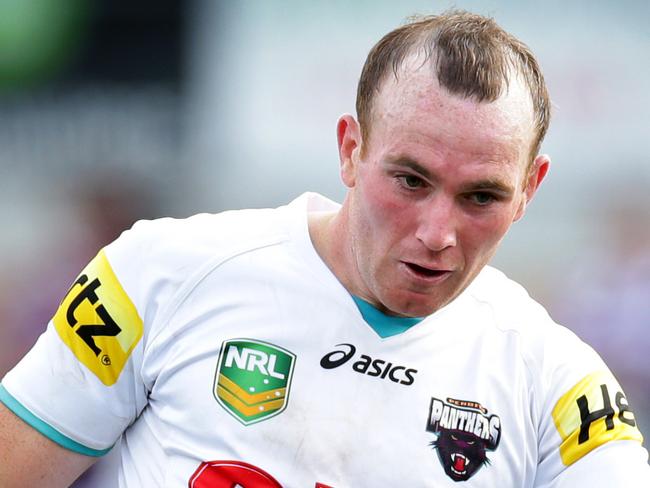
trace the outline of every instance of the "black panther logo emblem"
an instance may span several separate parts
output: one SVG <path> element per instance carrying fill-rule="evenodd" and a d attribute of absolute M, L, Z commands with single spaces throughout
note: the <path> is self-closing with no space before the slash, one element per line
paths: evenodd
<path fill-rule="evenodd" d="M 485 451 L 494 451 L 497 447 L 500 439 L 501 429 L 500 418 L 495 415 L 487 415 L 487 410 L 477 403 L 448 398 L 446 402 L 432 398 L 427 431 L 434 433 L 438 437 L 429 444 L 436 450 L 440 461 L 446 474 L 455 481 L 465 481 L 474 475 L 484 466 L 491 464 Z"/>
<path fill-rule="evenodd" d="M 472 434 L 468 434 L 461 431 L 455 430 L 453 431 L 441 431 L 436 440 L 431 442 L 431 446 L 437 449 L 438 455 L 441 462 L 447 475 L 456 481 L 465 481 L 475 474 L 482 466 L 489 463 L 486 453 L 486 442 Z"/>

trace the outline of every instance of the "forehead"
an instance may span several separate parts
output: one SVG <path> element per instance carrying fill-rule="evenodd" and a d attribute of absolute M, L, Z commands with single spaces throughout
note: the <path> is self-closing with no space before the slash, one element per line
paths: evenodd
<path fill-rule="evenodd" d="M 533 106 L 528 89 L 520 77 L 513 75 L 509 84 L 500 98 L 492 102 L 481 102 L 451 94 L 446 88 L 441 87 L 433 73 L 432 62 L 422 60 L 422 56 L 412 56 L 406 59 L 396 76 L 390 74 L 383 82 L 373 104 L 372 114 L 371 145 L 375 144 L 373 135 L 381 133 L 382 141 L 395 140 L 399 136 L 415 137 L 424 142 L 429 139 L 438 145 L 442 142 L 450 149 L 458 148 L 470 153 L 487 153 L 518 160 L 527 158 L 534 136 Z"/>

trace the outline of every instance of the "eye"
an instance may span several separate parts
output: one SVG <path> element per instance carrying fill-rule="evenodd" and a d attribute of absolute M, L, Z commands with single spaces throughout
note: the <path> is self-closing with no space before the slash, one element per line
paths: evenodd
<path fill-rule="evenodd" d="M 459 439 L 454 435 L 452 433 L 451 438 L 452 440 L 456 441 Z"/>
<path fill-rule="evenodd" d="M 406 174 L 404 175 L 398 175 L 397 177 L 405 188 L 414 189 L 422 187 L 424 183 L 420 177 L 410 174 Z"/>
<path fill-rule="evenodd" d="M 497 200 L 496 196 L 488 192 L 475 192 L 468 195 L 468 198 L 470 201 L 478 206 L 486 206 L 493 202 Z"/>

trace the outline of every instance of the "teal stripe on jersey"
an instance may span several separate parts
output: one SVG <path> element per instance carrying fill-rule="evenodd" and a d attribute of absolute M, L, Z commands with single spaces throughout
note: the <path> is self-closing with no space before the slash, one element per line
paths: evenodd
<path fill-rule="evenodd" d="M 0 401 L 15 414 L 32 427 L 45 436 L 56 443 L 70 450 L 84 455 L 96 457 L 102 456 L 109 452 L 111 448 L 100 450 L 91 449 L 65 436 L 37 417 L 26 408 L 17 400 L 0 384 Z"/>
<path fill-rule="evenodd" d="M 387 315 L 382 312 L 366 301 L 356 296 L 351 295 L 364 319 L 368 324 L 380 337 L 384 338 L 400 334 L 406 331 L 411 327 L 422 321 L 425 317 L 399 317 Z"/>

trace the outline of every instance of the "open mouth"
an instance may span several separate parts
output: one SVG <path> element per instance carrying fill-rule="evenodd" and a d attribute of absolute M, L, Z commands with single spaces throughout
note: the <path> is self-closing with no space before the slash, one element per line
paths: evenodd
<path fill-rule="evenodd" d="M 413 263 L 405 263 L 409 270 L 418 276 L 425 278 L 435 278 L 443 276 L 450 272 L 447 270 L 430 269 Z"/>
<path fill-rule="evenodd" d="M 459 453 L 451 453 L 452 464 L 451 469 L 454 473 L 458 475 L 462 475 L 466 474 L 466 467 L 470 462 L 468 458 L 463 455 Z"/>

